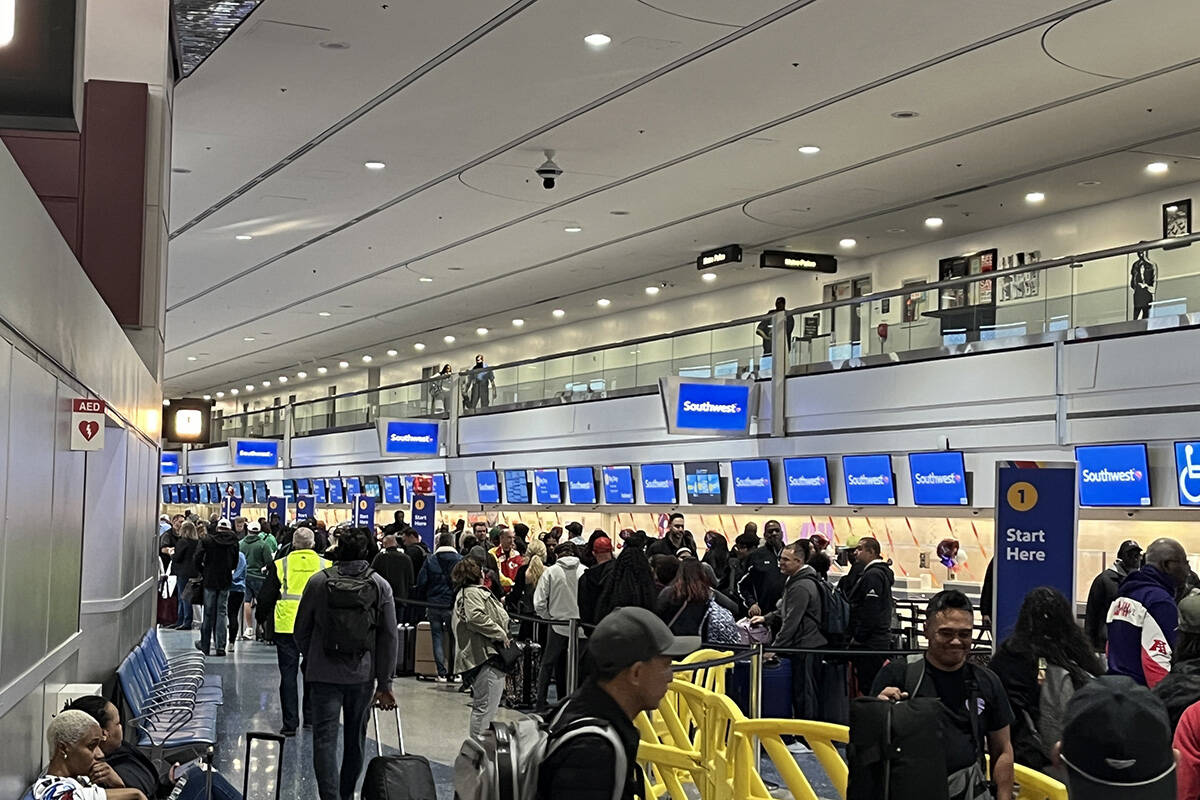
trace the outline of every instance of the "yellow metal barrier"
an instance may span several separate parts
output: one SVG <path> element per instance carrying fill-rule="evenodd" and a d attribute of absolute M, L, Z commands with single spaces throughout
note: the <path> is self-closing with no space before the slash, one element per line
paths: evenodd
<path fill-rule="evenodd" d="M 1014 768 L 1014 780 L 1018 788 L 1014 795 L 1015 800 L 1068 800 L 1068 791 L 1066 786 L 1058 781 L 1042 773 L 1018 764 Z"/>
<path fill-rule="evenodd" d="M 772 796 L 764 791 L 760 794 L 755 785 L 755 778 L 761 785 L 761 776 L 757 773 L 752 740 L 757 738 L 795 800 L 818 800 L 817 795 L 783 740 L 782 736 L 803 736 L 840 797 L 845 799 L 848 774 L 848 767 L 834 743 L 848 743 L 848 727 L 813 721 L 786 719 L 743 719 L 733 723 L 733 730 L 738 743 L 734 767 L 734 794 L 740 800 L 769 800 Z"/>

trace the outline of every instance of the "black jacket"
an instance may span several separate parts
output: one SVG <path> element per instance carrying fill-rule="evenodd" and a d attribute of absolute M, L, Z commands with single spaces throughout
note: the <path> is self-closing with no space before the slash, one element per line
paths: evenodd
<path fill-rule="evenodd" d="M 185 583 L 190 579 L 200 574 L 196 565 L 196 559 L 198 552 L 199 540 L 194 539 L 178 538 L 174 546 L 175 550 L 171 557 L 172 571 L 181 583 Z"/>
<path fill-rule="evenodd" d="M 391 585 L 395 600 L 404 600 L 409 598 L 414 581 L 414 573 L 412 561 L 404 551 L 399 549 L 386 549 L 378 554 L 372 563 L 372 568 L 383 577 Z"/>
<path fill-rule="evenodd" d="M 1173 664 L 1170 672 L 1152 691 L 1165 704 L 1173 729 L 1177 726 L 1184 711 L 1191 705 L 1200 701 L 1200 660 L 1191 660 Z"/>
<path fill-rule="evenodd" d="M 667 586 L 659 594 L 656 605 L 656 613 L 665 622 L 676 636 L 702 636 L 707 641 L 707 631 L 703 629 L 709 606 L 708 601 L 683 603 L 674 596 L 673 586 Z M 739 611 L 737 604 L 720 592 L 713 589 L 713 597 L 719 605 L 725 608 L 736 617 Z"/>
<path fill-rule="evenodd" d="M 218 530 L 214 535 L 208 536 L 200 542 L 196 557 L 196 566 L 202 578 L 205 589 L 223 590 L 232 587 L 232 576 L 238 565 L 239 559 L 239 550 L 236 535 L 230 530 Z"/>
<path fill-rule="evenodd" d="M 586 624 L 596 624 L 600 621 L 597 615 L 599 600 L 615 565 L 615 558 L 609 561 L 589 567 L 580 577 L 578 583 L 578 603 L 580 611 L 580 620 Z"/>
<path fill-rule="evenodd" d="M 138 789 L 151 800 L 166 792 L 172 786 L 169 782 L 167 773 L 155 767 L 154 762 L 141 751 L 127 742 L 123 742 L 115 751 L 104 759 L 120 778 L 127 788 Z"/>
<path fill-rule="evenodd" d="M 403 551 L 407 554 L 412 563 L 413 573 L 415 575 L 419 574 L 421 568 L 430 551 L 423 541 L 402 547 Z"/>
<path fill-rule="evenodd" d="M 613 698 L 590 679 L 567 701 L 566 709 L 551 730 L 551 745 L 554 733 L 585 717 L 598 719 L 607 723 L 624 745 L 626 770 L 623 776 L 616 775 L 616 755 L 609 740 L 597 734 L 580 735 L 566 742 L 542 763 L 539 772 L 537 797 L 541 800 L 553 800 L 569 797 L 573 800 L 612 800 L 618 780 L 623 780 L 625 788 L 621 800 L 632 800 L 642 794 L 644 783 L 636 758 L 639 744 L 639 735 L 636 727 Z"/>
<path fill-rule="evenodd" d="M 763 615 L 775 610 L 783 593 L 785 579 L 778 567 L 779 555 L 766 544 L 749 553 L 746 560 L 747 570 L 738 583 L 737 590 L 747 608 L 757 603 Z"/>
<path fill-rule="evenodd" d="M 1086 605 L 1084 631 L 1094 648 L 1099 652 L 1105 651 L 1107 642 L 1107 616 L 1112 603 L 1117 597 L 1120 584 L 1128 574 L 1118 561 L 1114 566 L 1106 569 L 1096 576 L 1091 585 Z"/>
<path fill-rule="evenodd" d="M 851 642 L 873 648 L 886 649 L 891 642 L 891 627 L 894 605 L 892 590 L 894 575 L 890 567 L 880 561 L 867 566 L 852 587 L 848 596 L 851 609 L 850 620 Z"/>
<path fill-rule="evenodd" d="M 699 553 L 693 536 L 690 531 L 685 531 L 678 546 L 671 541 L 669 533 L 661 538 L 651 542 L 646 550 L 647 559 L 657 555 L 662 554 L 674 556 L 680 547 L 687 547 L 695 556 Z"/>

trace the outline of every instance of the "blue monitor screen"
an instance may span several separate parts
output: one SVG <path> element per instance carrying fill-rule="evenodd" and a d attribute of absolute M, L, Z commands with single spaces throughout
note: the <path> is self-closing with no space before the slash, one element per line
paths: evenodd
<path fill-rule="evenodd" d="M 199 502 L 206 504 L 210 502 L 210 493 L 208 484 L 199 484 Z"/>
<path fill-rule="evenodd" d="M 750 409 L 749 397 L 751 388 L 749 384 L 705 384 L 684 382 L 680 384 L 675 419 L 675 427 L 681 429 L 711 429 L 727 431 L 743 431 L 748 428 Z"/>
<path fill-rule="evenodd" d="M 610 504 L 631 504 L 635 502 L 632 472 L 631 466 L 624 465 L 622 466 L 607 466 L 602 468 L 602 478 L 604 490 L 604 502 Z"/>
<path fill-rule="evenodd" d="M 436 473 L 433 475 L 434 483 L 434 490 L 437 503 L 446 504 L 449 502 L 448 497 L 448 485 L 446 475 L 442 473 Z"/>
<path fill-rule="evenodd" d="M 344 479 L 345 483 L 345 492 L 347 499 L 351 498 L 356 495 L 363 493 L 360 479 L 357 477 L 348 477 Z"/>
<path fill-rule="evenodd" d="M 318 503 L 323 503 L 327 502 L 326 482 L 324 478 L 312 478 L 310 481 L 313 493 L 314 501 Z"/>
<path fill-rule="evenodd" d="M 968 505 L 967 485 L 963 454 L 955 451 L 941 451 L 939 452 L 910 453 L 908 457 L 912 484 L 914 505 Z"/>
<path fill-rule="evenodd" d="M 766 459 L 731 461 L 731 469 L 734 503 L 742 505 L 761 505 L 774 503 L 770 462 Z"/>
<path fill-rule="evenodd" d="M 869 455 L 843 456 L 843 469 L 848 505 L 892 505 L 896 504 L 894 482 L 890 456 L 885 454 Z"/>
<path fill-rule="evenodd" d="M 526 470 L 504 470 L 505 495 L 507 502 L 511 504 L 525 504 L 530 503 L 528 476 Z"/>
<path fill-rule="evenodd" d="M 644 501 L 648 504 L 677 504 L 676 485 L 673 464 L 646 464 L 641 466 L 641 478 Z"/>
<path fill-rule="evenodd" d="M 796 505 L 827 505 L 832 503 L 828 472 L 827 461 L 825 457 L 784 458 L 783 464 L 788 503 Z"/>
<path fill-rule="evenodd" d="M 1200 442 L 1175 442 L 1175 472 L 1178 476 L 1178 497 L 1180 506 L 1200 506 Z"/>
<path fill-rule="evenodd" d="M 328 502 L 332 504 L 344 504 L 346 500 L 343 483 L 341 477 L 335 477 L 326 479 Z"/>
<path fill-rule="evenodd" d="M 160 456 L 160 475 L 180 475 L 180 452 L 167 452 L 163 451 Z"/>
<path fill-rule="evenodd" d="M 254 502 L 255 497 L 254 484 L 252 481 L 242 481 L 242 496 L 245 501 L 250 502 Z"/>
<path fill-rule="evenodd" d="M 1151 504 L 1146 444 L 1121 444 L 1119 445 L 1084 446 L 1075 449 L 1079 473 L 1079 498 L 1081 506 L 1098 507 L 1147 506 Z"/>
<path fill-rule="evenodd" d="M 496 471 L 492 470 L 485 470 L 476 472 L 478 501 L 482 504 L 500 504 L 500 493 L 498 476 Z"/>
<path fill-rule="evenodd" d="M 310 480 L 306 478 L 298 478 L 294 480 L 294 491 L 296 496 L 311 495 Z"/>
<path fill-rule="evenodd" d="M 295 479 L 284 479 L 282 483 L 283 485 L 283 491 L 285 499 L 290 502 L 294 501 L 296 494 Z"/>
<path fill-rule="evenodd" d="M 220 486 L 217 482 L 208 484 L 210 503 L 219 503 L 222 499 L 222 494 Z"/>
<path fill-rule="evenodd" d="M 255 481 L 254 484 L 256 498 L 256 502 L 265 503 L 269 496 L 269 490 L 266 481 Z"/>
<path fill-rule="evenodd" d="M 567 469 L 567 479 L 568 499 L 571 504 L 582 505 L 597 503 L 596 486 L 593 467 L 575 467 Z"/>
<path fill-rule="evenodd" d="M 378 501 L 382 499 L 382 490 L 378 476 L 367 476 L 362 479 L 363 487 L 366 495 Z"/>
<path fill-rule="evenodd" d="M 383 476 L 383 496 L 385 504 L 401 504 L 403 500 L 402 484 L 398 475 Z"/>
<path fill-rule="evenodd" d="M 534 483 L 535 499 L 538 504 L 558 504 L 562 503 L 561 483 L 557 469 L 542 469 L 534 471 Z"/>
<path fill-rule="evenodd" d="M 170 503 L 171 499 L 170 486 L 166 485 L 161 487 L 162 499 L 163 503 Z"/>
<path fill-rule="evenodd" d="M 724 501 L 718 462 L 690 462 L 685 464 L 685 484 L 689 503 L 696 504 L 720 504 Z"/>

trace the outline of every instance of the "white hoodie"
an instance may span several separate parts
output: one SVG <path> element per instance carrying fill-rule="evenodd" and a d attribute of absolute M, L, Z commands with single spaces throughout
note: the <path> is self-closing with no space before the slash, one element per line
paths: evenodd
<path fill-rule="evenodd" d="M 537 615 L 543 618 L 555 620 L 579 619 L 580 615 L 578 604 L 578 581 L 587 568 L 581 564 L 578 557 L 566 556 L 557 559 L 553 565 L 547 568 L 537 583 L 534 598 L 534 608 Z M 568 631 L 565 627 L 555 629 L 559 634 L 565 636 Z"/>

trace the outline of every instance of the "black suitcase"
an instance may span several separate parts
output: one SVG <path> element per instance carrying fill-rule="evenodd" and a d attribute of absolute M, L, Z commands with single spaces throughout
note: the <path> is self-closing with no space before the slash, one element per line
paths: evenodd
<path fill-rule="evenodd" d="M 535 642 L 519 643 L 523 651 L 516 670 L 506 676 L 505 699 L 507 707 L 522 710 L 533 709 L 535 702 L 537 677 L 541 663 L 541 645 Z"/>
<path fill-rule="evenodd" d="M 281 794 L 283 761 L 284 751 L 283 744 L 285 739 L 282 735 L 269 732 L 247 732 L 246 737 L 246 745 L 245 758 L 243 762 L 243 788 L 242 797 L 246 800 L 250 799 L 250 778 L 253 771 L 251 758 L 252 754 L 252 745 L 255 740 L 272 741 L 279 745 L 275 772 L 274 787 L 274 794 L 275 800 L 279 800 Z M 212 759 L 214 750 L 210 747 L 205 754 L 204 758 L 206 770 L 206 776 L 205 797 L 209 800 L 213 799 L 213 787 L 212 782 L 213 770 Z M 180 790 L 177 788 L 171 797 Z"/>
<path fill-rule="evenodd" d="M 398 650 L 396 676 L 414 676 L 415 670 L 416 626 L 406 623 L 401 623 L 398 627 Z"/>
<path fill-rule="evenodd" d="M 378 756 L 370 760 L 367 766 L 361 792 L 361 800 L 437 800 L 437 792 L 430 763 L 424 756 L 405 755 L 402 726 L 398 707 L 395 712 L 400 755 L 384 756 L 379 733 L 378 710 L 373 708 L 372 712 Z"/>
<path fill-rule="evenodd" d="M 941 702 L 933 698 L 916 698 L 896 703 L 865 697 L 852 700 L 849 712 L 848 775 L 847 800 L 948 800 L 947 773 L 941 731 Z"/>

